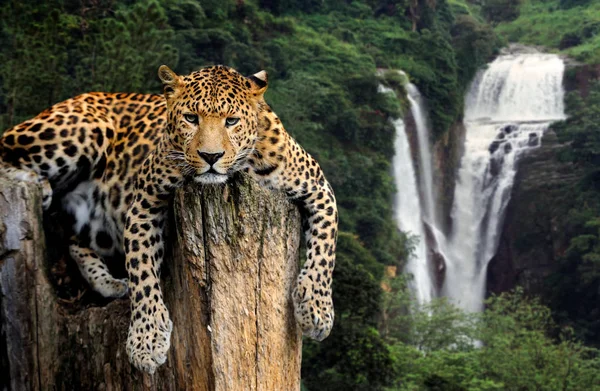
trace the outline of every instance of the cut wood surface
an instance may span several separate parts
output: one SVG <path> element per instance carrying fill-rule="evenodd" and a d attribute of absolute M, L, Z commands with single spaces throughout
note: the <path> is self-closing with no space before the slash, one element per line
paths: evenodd
<path fill-rule="evenodd" d="M 43 229 L 40 192 L 37 186 L 0 178 L 0 389 L 17 390 L 236 390 L 283 391 L 300 389 L 301 334 L 294 319 L 291 294 L 298 270 L 298 252 L 300 237 L 300 218 L 296 208 L 287 201 L 283 195 L 259 188 L 256 184 L 240 174 L 231 184 L 215 187 L 186 186 L 174 195 L 174 218 L 167 237 L 173 253 L 163 264 L 163 292 L 174 326 L 168 360 L 154 375 L 144 374 L 130 365 L 125 350 L 130 311 L 128 298 L 115 300 L 105 305 L 88 305 L 76 309 L 61 302 L 50 280 Z"/>

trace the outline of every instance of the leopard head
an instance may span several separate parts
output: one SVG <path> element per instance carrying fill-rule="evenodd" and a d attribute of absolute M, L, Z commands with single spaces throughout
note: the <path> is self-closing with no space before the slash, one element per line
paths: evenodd
<path fill-rule="evenodd" d="M 224 183 L 230 174 L 244 167 L 247 158 L 253 151 L 258 135 L 259 112 L 264 101 L 263 95 L 267 88 L 267 74 L 264 70 L 246 78 L 233 69 L 223 66 L 214 66 L 201 69 L 186 76 L 180 76 L 164 65 L 159 68 L 159 77 L 163 83 L 167 107 L 168 124 L 167 133 L 175 150 L 168 155 L 177 160 L 184 175 L 200 183 Z"/>

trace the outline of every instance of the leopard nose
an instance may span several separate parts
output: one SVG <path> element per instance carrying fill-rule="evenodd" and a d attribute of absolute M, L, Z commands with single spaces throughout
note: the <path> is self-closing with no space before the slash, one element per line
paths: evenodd
<path fill-rule="evenodd" d="M 216 153 L 210 153 L 202 152 L 198 151 L 198 155 L 210 165 L 214 165 L 224 154 L 224 152 Z"/>

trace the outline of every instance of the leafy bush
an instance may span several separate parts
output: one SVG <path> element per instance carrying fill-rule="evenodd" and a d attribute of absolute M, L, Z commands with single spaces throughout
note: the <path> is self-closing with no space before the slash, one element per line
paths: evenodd
<path fill-rule="evenodd" d="M 568 9 L 581 6 L 584 6 L 590 3 L 593 0 L 560 0 L 559 5 L 560 3 L 560 8 L 564 9 Z"/>
<path fill-rule="evenodd" d="M 467 85 L 471 80 L 476 71 L 486 64 L 498 50 L 500 46 L 500 41 L 490 26 L 480 22 L 472 16 L 468 15 L 459 15 L 454 25 L 451 30 L 453 47 L 456 52 L 457 65 L 458 71 L 458 78 L 461 85 Z"/>
<path fill-rule="evenodd" d="M 394 376 L 392 358 L 386 344 L 375 327 L 378 321 L 381 292 L 378 281 L 367 269 L 373 270 L 380 275 L 382 271 L 375 261 L 350 235 L 340 235 L 337 263 L 333 281 L 334 297 L 334 304 L 336 311 L 335 327 L 330 336 L 323 342 L 304 341 L 302 374 L 306 388 L 314 390 L 381 390 L 383 386 L 390 383 Z M 356 259 L 360 264 L 353 264 Z"/>
<path fill-rule="evenodd" d="M 523 2 L 519 9 L 521 14 L 517 19 L 507 22 L 499 23 L 495 29 L 497 33 L 509 41 L 532 45 L 541 45 L 550 49 L 563 50 L 567 54 L 583 62 L 595 64 L 600 62 L 600 36 L 598 28 L 600 9 L 600 2 L 596 0 L 586 1 L 561 2 L 557 0 L 534 1 L 530 0 Z"/>
<path fill-rule="evenodd" d="M 557 331 L 548 309 L 535 300 L 526 298 L 521 289 L 513 293 L 492 297 L 487 302 L 487 309 L 483 314 L 473 315 L 465 314 L 443 301 L 433 303 L 422 308 L 413 308 L 413 317 L 408 318 L 410 325 L 410 338 L 405 342 L 395 342 L 391 348 L 395 361 L 398 380 L 387 391 L 413 390 L 597 390 L 600 383 L 600 351 L 583 346 L 570 338 L 568 332 L 562 334 L 558 341 L 551 338 Z"/>

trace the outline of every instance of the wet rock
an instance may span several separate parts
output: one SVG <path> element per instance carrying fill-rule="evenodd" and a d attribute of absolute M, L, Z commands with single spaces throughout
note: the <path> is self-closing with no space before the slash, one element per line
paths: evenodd
<path fill-rule="evenodd" d="M 539 145 L 539 138 L 537 134 L 535 133 L 530 133 L 529 136 L 527 144 L 530 147 L 535 147 Z"/>
<path fill-rule="evenodd" d="M 498 158 L 492 158 L 490 161 L 489 170 L 490 174 L 492 177 L 496 177 L 499 173 L 501 170 L 502 166 L 504 162 L 503 156 L 502 156 Z"/>
<path fill-rule="evenodd" d="M 444 284 L 445 277 L 446 263 L 445 257 L 438 251 L 439 245 L 436 239 L 436 235 L 434 234 L 430 225 L 426 223 L 424 224 L 425 232 L 425 237 L 427 242 L 427 246 L 429 250 L 429 271 L 431 272 L 434 279 L 436 291 L 440 292 Z"/>
<path fill-rule="evenodd" d="M 507 154 L 511 152 L 513 147 L 512 148 L 512 144 L 508 143 L 505 143 L 504 146 L 504 150 L 505 154 Z"/>
<path fill-rule="evenodd" d="M 432 250 L 431 253 L 431 261 L 433 265 L 434 270 L 435 282 L 437 290 L 440 292 L 444 284 L 445 278 L 446 262 L 444 256 L 440 253 L 436 251 Z"/>
<path fill-rule="evenodd" d="M 506 134 L 510 134 L 514 131 L 517 130 L 517 126 L 513 124 L 511 124 L 506 126 L 501 130 Z"/>
<path fill-rule="evenodd" d="M 569 236 L 564 234 L 568 226 L 565 211 L 570 208 L 558 205 L 576 201 L 565 200 L 565 192 L 576 184 L 584 176 L 584 170 L 569 162 L 559 161 L 556 157 L 559 152 L 567 147 L 559 142 L 555 132 L 549 129 L 542 137 L 532 137 L 533 132 L 528 134 L 527 140 L 537 140 L 540 146 L 525 153 L 519 163 L 519 167 L 499 242 L 498 252 L 492 259 L 488 268 L 488 293 L 499 293 L 512 289 L 516 286 L 523 286 L 530 295 L 540 295 L 547 291 L 547 277 L 559 270 L 561 257 L 568 246 Z"/>
<path fill-rule="evenodd" d="M 490 154 L 494 154 L 498 149 L 501 143 L 502 142 L 496 141 L 494 141 L 490 144 L 489 149 Z"/>

